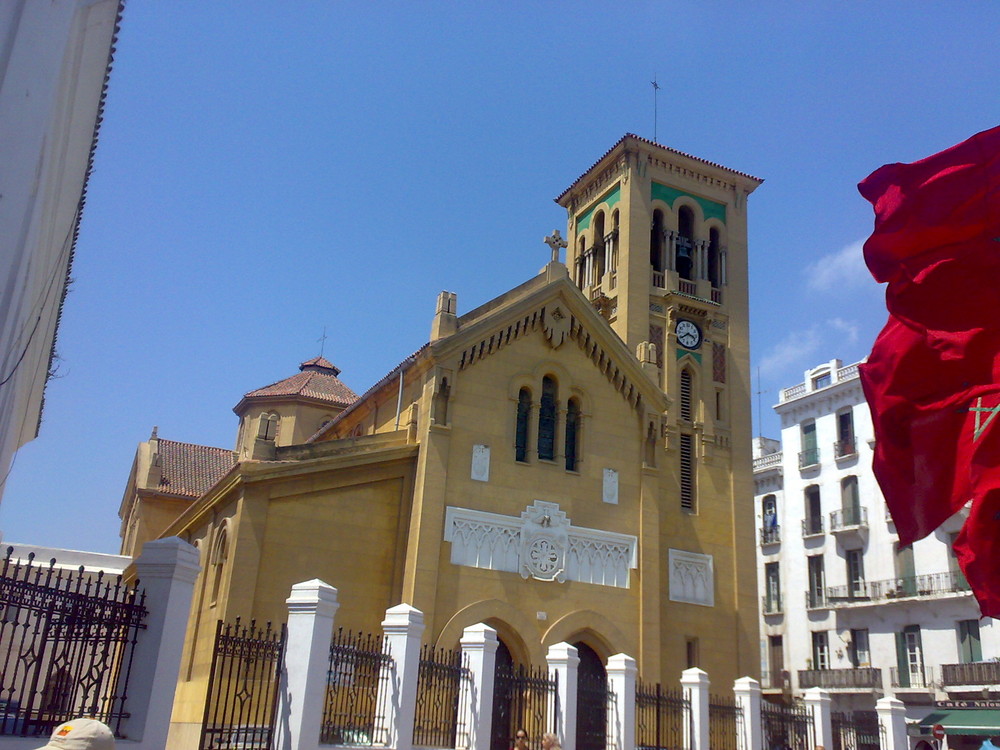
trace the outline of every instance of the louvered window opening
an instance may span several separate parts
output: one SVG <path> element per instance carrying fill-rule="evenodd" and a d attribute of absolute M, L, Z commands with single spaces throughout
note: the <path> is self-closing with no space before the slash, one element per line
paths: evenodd
<path fill-rule="evenodd" d="M 690 422 L 692 419 L 692 377 L 689 371 L 683 370 L 680 375 L 680 416 L 682 420 Z"/>
<path fill-rule="evenodd" d="M 682 435 L 680 437 L 680 475 L 681 509 L 688 511 L 695 511 L 693 439 L 691 435 Z"/>

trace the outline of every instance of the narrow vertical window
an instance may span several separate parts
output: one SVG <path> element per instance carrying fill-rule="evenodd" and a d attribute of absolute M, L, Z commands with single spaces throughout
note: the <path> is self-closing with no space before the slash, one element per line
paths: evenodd
<path fill-rule="evenodd" d="M 680 468 L 680 501 L 682 510 L 694 512 L 695 508 L 695 462 L 693 436 L 688 434 L 681 434 L 679 448 Z"/>
<path fill-rule="evenodd" d="M 958 621 L 958 631 L 960 663 L 970 663 L 982 661 L 982 650 L 981 646 L 979 621 L 974 619 Z"/>
<path fill-rule="evenodd" d="M 593 284 L 598 287 L 602 282 L 607 265 L 607 258 L 606 253 L 607 249 L 605 241 L 605 214 L 601 210 L 594 218 L 594 261 L 595 267 Z"/>
<path fill-rule="evenodd" d="M 436 424 L 445 425 L 448 423 L 448 406 L 450 394 L 450 388 L 447 378 L 443 378 L 436 394 L 435 395 L 433 404 L 434 408 L 434 420 Z"/>
<path fill-rule="evenodd" d="M 826 631 L 817 631 L 812 633 L 813 668 L 820 670 L 828 669 L 830 665 L 829 656 L 828 635 Z"/>
<path fill-rule="evenodd" d="M 276 439 L 279 425 L 279 417 L 276 413 L 268 414 L 263 412 L 260 416 L 258 430 L 258 438 L 272 441 Z"/>
<path fill-rule="evenodd" d="M 691 209 L 685 206 L 680 209 L 678 217 L 678 234 L 676 242 L 675 267 L 681 279 L 693 280 L 694 262 L 694 255 L 693 232 L 694 218 Z"/>
<path fill-rule="evenodd" d="M 680 418 L 684 421 L 690 422 L 693 418 L 693 378 L 689 370 L 685 369 L 680 372 Z"/>
<path fill-rule="evenodd" d="M 542 390 L 539 413 L 538 438 L 538 458 L 544 460 L 555 460 L 555 447 L 557 400 L 557 388 L 556 381 L 550 376 L 544 376 L 542 383 Z"/>
<path fill-rule="evenodd" d="M 568 402 L 565 432 L 565 468 L 569 471 L 576 471 L 578 467 L 580 424 L 581 419 L 579 401 L 574 398 Z"/>
<path fill-rule="evenodd" d="M 222 528 L 219 533 L 213 552 L 212 561 L 213 568 L 211 598 L 210 600 L 212 605 L 216 604 L 221 590 L 224 570 L 226 561 L 228 557 L 228 542 L 226 529 Z"/>
<path fill-rule="evenodd" d="M 860 500 L 858 489 L 858 480 L 857 476 L 852 475 L 844 478 L 841 482 L 841 495 L 843 522 L 843 526 L 850 526 L 862 524 Z"/>
<path fill-rule="evenodd" d="M 664 241 L 663 214 L 659 209 L 653 211 L 653 217 L 651 226 L 650 247 L 650 264 L 652 271 L 660 273 L 664 270 Z"/>
<path fill-rule="evenodd" d="M 531 392 L 526 388 L 522 388 L 519 392 L 516 417 L 515 446 L 515 459 L 520 462 L 527 462 L 527 443 L 529 431 L 529 422 L 531 406 Z"/>
<path fill-rule="evenodd" d="M 720 274 L 720 237 L 718 228 L 714 228 L 710 230 L 707 263 L 707 275 L 712 287 L 717 288 L 721 287 Z"/>
<path fill-rule="evenodd" d="M 816 426 L 815 422 L 810 421 L 801 425 L 801 445 L 802 449 L 799 455 L 800 460 L 799 463 L 800 468 L 813 466 L 819 463 L 819 452 L 817 442 Z"/>

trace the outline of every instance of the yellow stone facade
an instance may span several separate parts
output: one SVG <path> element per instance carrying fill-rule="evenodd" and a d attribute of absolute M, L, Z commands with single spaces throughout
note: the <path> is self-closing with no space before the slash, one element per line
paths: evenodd
<path fill-rule="evenodd" d="M 640 679 L 673 685 L 687 666 L 701 666 L 720 691 L 759 668 L 750 446 L 746 202 L 759 179 L 627 135 L 556 200 L 568 210 L 566 263 L 551 262 L 530 281 L 459 317 L 454 294 L 440 295 L 429 342 L 304 443 L 273 446 L 272 457 L 245 458 L 163 530 L 199 546 L 204 567 L 196 591 L 173 721 L 192 728 L 200 722 L 216 620 L 282 621 L 291 584 L 318 577 L 339 589 L 338 626 L 376 631 L 386 608 L 404 602 L 425 612 L 427 642 L 455 648 L 463 628 L 481 621 L 495 627 L 517 663 L 543 664 L 546 647 L 562 641 L 586 643 L 603 658 L 622 651 L 637 658 Z M 701 340 L 678 341 L 679 321 L 694 323 Z M 689 573 L 709 589 L 680 590 Z M 540 429 L 544 413 L 554 415 L 554 429 Z M 552 443 L 552 458 L 540 457 L 539 449 Z M 510 540 L 502 552 L 488 540 Z M 554 388 L 552 405 L 541 397 Z"/>

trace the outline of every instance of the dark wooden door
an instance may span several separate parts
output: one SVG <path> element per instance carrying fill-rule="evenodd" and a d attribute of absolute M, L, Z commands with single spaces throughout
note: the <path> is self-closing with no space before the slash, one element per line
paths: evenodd
<path fill-rule="evenodd" d="M 577 702 L 576 747 L 580 750 L 605 750 L 606 744 L 608 697 L 607 675 L 602 660 L 594 650 L 585 643 L 579 642 L 573 645 L 577 648 L 579 657 Z"/>

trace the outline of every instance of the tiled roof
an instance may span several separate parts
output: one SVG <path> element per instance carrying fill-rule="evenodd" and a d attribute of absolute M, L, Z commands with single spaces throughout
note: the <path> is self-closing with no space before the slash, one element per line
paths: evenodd
<path fill-rule="evenodd" d="M 235 451 L 201 445 L 157 439 L 157 449 L 161 470 L 161 480 L 157 489 L 171 494 L 200 497 L 230 470 L 236 463 Z"/>
<path fill-rule="evenodd" d="M 568 193 L 595 167 L 626 139 L 635 139 L 647 145 L 656 147 L 673 154 L 681 156 L 749 178 L 758 182 L 763 182 L 763 180 L 752 175 L 729 168 L 717 163 L 668 147 L 646 138 L 631 133 L 627 133 L 619 140 L 567 188 L 558 196 L 554 199 L 557 203 Z"/>
<path fill-rule="evenodd" d="M 284 396 L 302 396 L 340 405 L 347 406 L 355 402 L 359 397 L 336 376 L 341 371 L 321 356 L 302 363 L 298 374 L 259 389 L 246 393 L 244 398 Z"/>

